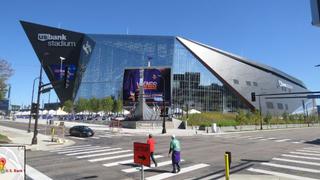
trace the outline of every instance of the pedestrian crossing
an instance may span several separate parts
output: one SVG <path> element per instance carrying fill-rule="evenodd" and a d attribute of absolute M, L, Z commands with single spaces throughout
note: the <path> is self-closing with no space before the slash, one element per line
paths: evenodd
<path fill-rule="evenodd" d="M 307 147 L 295 150 L 296 151 L 290 151 L 277 157 L 272 158 L 270 162 L 262 162 L 253 167 L 246 169 L 248 171 L 253 173 L 262 174 L 272 175 L 281 178 L 287 179 L 308 180 L 319 180 L 320 174 L 320 148 L 314 146 L 312 147 Z"/>
<path fill-rule="evenodd" d="M 245 135 L 243 136 L 239 134 L 234 135 L 232 134 L 229 134 L 225 135 L 218 135 L 215 137 L 226 139 L 239 139 L 243 140 L 258 141 L 258 142 L 265 141 L 279 143 L 283 143 L 283 142 L 296 144 L 300 144 L 306 142 L 305 140 L 296 140 L 285 138 L 268 137 L 258 136 L 251 136 Z"/>
<path fill-rule="evenodd" d="M 133 157 L 133 152 L 131 149 L 127 149 L 120 147 L 114 147 L 94 145 L 87 144 L 85 145 L 81 145 L 65 147 L 49 151 L 51 153 L 64 156 L 69 157 L 76 161 L 79 160 L 84 160 L 93 163 L 101 164 L 101 168 L 115 168 L 126 175 L 130 177 L 135 176 L 140 176 L 141 167 L 134 164 Z M 178 176 L 185 174 L 190 177 L 194 177 L 194 173 L 193 175 L 192 172 L 200 170 L 210 166 L 209 164 L 202 163 L 188 162 L 184 159 L 181 159 L 181 171 L 178 173 L 171 173 L 171 168 L 172 162 L 170 158 L 164 155 L 157 154 L 153 156 L 157 161 L 157 168 L 152 163 L 151 167 L 144 167 L 144 170 L 153 170 L 151 171 L 145 171 L 145 179 L 154 180 L 160 180 Z"/>
<path fill-rule="evenodd" d="M 105 131 L 98 130 L 100 131 L 96 131 L 95 135 L 91 137 L 87 137 L 83 138 L 84 137 L 78 137 L 70 136 L 68 137 L 73 139 L 85 141 L 89 139 L 97 139 L 97 140 L 101 139 L 117 137 L 121 137 L 128 136 L 126 137 L 133 136 L 133 134 L 125 133 L 116 133 L 104 130 Z"/>

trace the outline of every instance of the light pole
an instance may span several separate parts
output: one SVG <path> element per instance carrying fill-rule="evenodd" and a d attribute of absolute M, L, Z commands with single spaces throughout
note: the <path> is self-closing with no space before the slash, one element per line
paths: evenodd
<path fill-rule="evenodd" d="M 31 102 L 30 111 L 30 115 L 29 119 L 28 128 L 27 132 L 30 133 L 31 132 L 30 127 L 31 129 L 31 124 L 32 110 L 33 99 L 34 93 L 34 88 L 35 82 L 38 78 L 39 80 L 39 77 L 36 77 L 33 81 L 33 86 L 32 91 Z"/>
<path fill-rule="evenodd" d="M 63 61 L 67 58 L 65 58 L 61 56 L 60 57 L 60 81 L 63 77 L 62 72 L 62 65 Z"/>
<path fill-rule="evenodd" d="M 163 92 L 162 99 L 163 111 L 162 116 L 163 114 L 163 118 L 162 129 L 163 127 L 162 131 L 162 134 L 165 134 L 166 132 L 166 125 L 165 116 L 166 112 L 165 97 L 165 78 L 164 80 L 163 76 L 159 75 L 157 76 L 160 77 L 162 79 L 163 83 L 163 89 L 161 90 L 163 90 L 162 94 Z"/>

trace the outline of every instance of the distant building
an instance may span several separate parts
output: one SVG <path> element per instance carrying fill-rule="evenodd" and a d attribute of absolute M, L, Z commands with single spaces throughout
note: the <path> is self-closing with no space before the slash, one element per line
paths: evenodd
<path fill-rule="evenodd" d="M 79 98 L 102 98 L 108 96 L 112 96 L 116 98 L 122 98 L 123 71 L 128 68 L 146 67 L 150 58 L 152 67 L 171 67 L 171 108 L 189 109 L 204 111 L 234 112 L 240 109 L 254 110 L 259 108 L 259 97 L 255 102 L 251 102 L 251 93 L 261 94 L 266 93 L 283 93 L 308 91 L 303 82 L 283 72 L 272 67 L 250 61 L 244 58 L 195 41 L 180 37 L 172 36 L 119 35 L 86 34 L 22 21 L 22 25 L 39 59 L 61 102 L 71 99 L 75 100 Z M 281 114 L 285 112 L 292 113 L 302 106 L 302 100 L 307 101 L 307 99 L 270 99 L 260 98 L 262 113 Z"/>

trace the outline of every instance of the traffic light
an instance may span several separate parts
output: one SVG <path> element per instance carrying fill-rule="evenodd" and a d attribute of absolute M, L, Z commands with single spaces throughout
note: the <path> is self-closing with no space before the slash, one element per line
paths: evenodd
<path fill-rule="evenodd" d="M 31 112 L 32 114 L 36 114 L 38 106 L 38 104 L 36 103 L 32 103 L 31 108 Z"/>
<path fill-rule="evenodd" d="M 251 95 L 251 101 L 254 102 L 256 101 L 256 97 L 255 92 L 252 92 Z"/>
<path fill-rule="evenodd" d="M 70 67 L 68 66 L 65 67 L 64 83 L 64 87 L 67 88 L 69 87 L 71 74 L 70 69 Z"/>

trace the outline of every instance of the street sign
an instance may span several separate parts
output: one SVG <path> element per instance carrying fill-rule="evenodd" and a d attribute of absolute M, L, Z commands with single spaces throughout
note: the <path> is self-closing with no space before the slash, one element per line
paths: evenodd
<path fill-rule="evenodd" d="M 134 163 L 150 167 L 151 162 L 150 161 L 150 145 L 145 143 L 134 142 Z"/>

